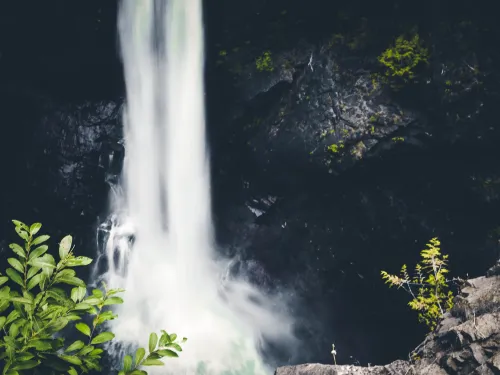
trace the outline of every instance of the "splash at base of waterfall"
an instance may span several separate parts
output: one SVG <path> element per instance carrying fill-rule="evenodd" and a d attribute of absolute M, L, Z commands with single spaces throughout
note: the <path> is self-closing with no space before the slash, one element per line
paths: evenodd
<path fill-rule="evenodd" d="M 273 371 L 265 366 L 259 351 L 263 338 L 284 343 L 293 341 L 291 319 L 284 313 L 278 298 L 267 296 L 245 281 L 229 277 L 229 261 L 217 257 L 213 247 L 209 171 L 205 135 L 205 113 L 203 95 L 203 37 L 201 0 L 122 0 L 119 18 L 119 30 L 127 92 L 127 107 L 124 115 L 126 155 L 122 187 L 114 189 L 111 206 L 113 214 L 106 225 L 107 241 L 100 259 L 106 259 L 107 270 L 102 276 L 110 286 L 125 288 L 124 303 L 117 308 L 118 319 L 111 321 L 110 325 L 118 343 L 109 347 L 118 357 L 124 348 L 147 347 L 149 333 L 164 330 L 189 338 L 179 358 L 166 358 L 166 366 L 148 372 L 162 374 L 205 374 L 244 375 L 269 374 Z"/>

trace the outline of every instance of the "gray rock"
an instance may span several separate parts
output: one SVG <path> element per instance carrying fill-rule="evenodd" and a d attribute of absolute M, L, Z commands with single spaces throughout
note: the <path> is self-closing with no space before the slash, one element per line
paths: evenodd
<path fill-rule="evenodd" d="M 86 102 L 65 107 L 48 108 L 36 135 L 40 149 L 38 154 L 43 155 L 44 164 L 50 166 L 44 178 L 50 178 L 51 183 L 40 182 L 40 188 L 51 189 L 46 193 L 50 196 L 62 197 L 68 201 L 70 207 L 84 215 L 92 213 L 91 205 L 96 201 L 92 196 L 102 190 L 106 173 L 113 169 L 112 163 L 113 154 L 123 154 L 122 146 L 117 143 L 121 137 L 121 103 L 104 101 L 100 102 Z"/>

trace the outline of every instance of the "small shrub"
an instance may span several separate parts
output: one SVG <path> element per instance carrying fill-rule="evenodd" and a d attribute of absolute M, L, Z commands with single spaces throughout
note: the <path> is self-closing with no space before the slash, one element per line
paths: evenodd
<path fill-rule="evenodd" d="M 424 323 L 428 326 L 430 330 L 434 330 L 445 312 L 453 307 L 453 294 L 449 287 L 450 280 L 445 279 L 449 271 L 447 267 L 448 261 L 448 255 L 441 255 L 440 242 L 437 238 L 432 238 L 427 245 L 427 248 L 421 251 L 421 261 L 415 266 L 415 275 L 411 278 L 407 271 L 407 266 L 403 265 L 400 272 L 400 276 L 389 274 L 385 271 L 381 271 L 382 278 L 388 283 L 390 287 L 394 286 L 401 287 L 411 295 L 413 299 L 408 303 L 412 309 L 419 312 L 418 317 L 419 321 Z"/>
<path fill-rule="evenodd" d="M 399 36 L 396 40 L 394 45 L 385 50 L 378 58 L 378 61 L 385 67 L 385 71 L 383 75 L 379 75 L 377 79 L 371 79 L 375 90 L 377 86 L 375 82 L 379 81 L 390 85 L 390 87 L 397 90 L 405 84 L 414 80 L 416 76 L 415 68 L 422 63 L 428 63 L 429 54 L 428 49 L 423 46 L 417 33 L 411 39 L 407 39 L 403 36 Z"/>
<path fill-rule="evenodd" d="M 334 154 L 339 154 L 345 147 L 344 143 L 341 141 L 337 144 L 335 143 L 330 145 L 327 147 L 328 151 L 329 151 Z"/>
<path fill-rule="evenodd" d="M 256 67 L 259 72 L 267 71 L 270 72 L 274 71 L 274 67 L 271 53 L 270 51 L 266 51 L 261 56 L 256 59 Z"/>
<path fill-rule="evenodd" d="M 400 36 L 396 39 L 395 44 L 387 49 L 378 57 L 378 61 L 386 67 L 385 75 L 388 77 L 399 77 L 407 79 L 414 79 L 415 74 L 413 69 L 421 63 L 427 63 L 429 55 L 428 50 L 422 46 L 418 33 L 416 34 L 410 39 L 405 39 L 404 36 Z"/>

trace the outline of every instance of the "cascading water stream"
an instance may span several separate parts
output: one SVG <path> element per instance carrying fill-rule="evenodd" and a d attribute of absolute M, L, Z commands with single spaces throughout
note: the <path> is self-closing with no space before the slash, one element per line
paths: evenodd
<path fill-rule="evenodd" d="M 122 188 L 114 189 L 111 220 L 106 247 L 108 270 L 103 276 L 111 286 L 125 288 L 124 303 L 117 311 L 119 318 L 111 323 L 118 342 L 126 346 L 147 345 L 149 333 L 164 329 L 189 338 L 179 359 L 166 359 L 166 366 L 155 371 L 160 374 L 267 374 L 273 372 L 263 364 L 258 348 L 262 336 L 278 341 L 293 341 L 290 318 L 276 312 L 276 300 L 264 295 L 247 282 L 223 277 L 230 261 L 217 258 L 213 248 L 209 168 L 206 147 L 203 75 L 203 29 L 201 0 L 122 0 L 119 18 L 119 33 L 126 80 L 127 104 L 124 118 L 126 154 Z"/>

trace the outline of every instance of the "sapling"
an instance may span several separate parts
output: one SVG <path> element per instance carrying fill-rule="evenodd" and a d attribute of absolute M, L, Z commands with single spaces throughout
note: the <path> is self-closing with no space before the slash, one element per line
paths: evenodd
<path fill-rule="evenodd" d="M 415 266 L 415 275 L 411 278 L 407 271 L 407 266 L 403 265 L 400 272 L 400 276 L 389 274 L 385 271 L 381 271 L 382 278 L 391 286 L 396 286 L 402 288 L 412 296 L 409 306 L 414 310 L 419 311 L 418 320 L 424 323 L 428 326 L 430 330 L 434 330 L 442 316 L 453 306 L 453 293 L 449 288 L 449 282 L 459 280 L 457 279 L 448 280 L 445 276 L 449 273 L 448 266 L 448 255 L 441 254 L 440 241 L 436 238 L 432 238 L 427 245 L 427 248 L 421 251 L 421 261 Z"/>

